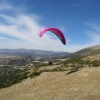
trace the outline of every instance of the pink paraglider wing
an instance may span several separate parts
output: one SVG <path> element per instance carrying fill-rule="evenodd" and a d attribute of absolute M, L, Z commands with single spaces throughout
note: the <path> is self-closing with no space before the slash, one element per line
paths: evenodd
<path fill-rule="evenodd" d="M 65 46 L 66 42 L 65 38 L 63 34 L 59 29 L 55 28 L 44 28 L 40 30 L 39 35 L 41 38 L 46 31 L 50 31 L 54 33 L 54 34 L 58 36 L 58 37 Z"/>

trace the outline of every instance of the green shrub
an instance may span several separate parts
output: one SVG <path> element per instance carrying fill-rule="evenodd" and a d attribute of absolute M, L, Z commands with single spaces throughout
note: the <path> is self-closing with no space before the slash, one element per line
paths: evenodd
<path fill-rule="evenodd" d="M 8 75 L 4 75 L 0 76 L 0 88 L 8 87 L 20 82 L 24 79 L 28 78 L 27 72 L 22 72 L 21 70 L 21 73 L 13 73 Z"/>

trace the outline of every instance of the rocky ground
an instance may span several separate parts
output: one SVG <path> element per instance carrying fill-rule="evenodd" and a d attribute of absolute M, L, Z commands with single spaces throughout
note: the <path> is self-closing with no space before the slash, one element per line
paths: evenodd
<path fill-rule="evenodd" d="M 14 85 L 8 88 L 0 89 L 0 100 L 100 100 L 100 67 L 93 67 L 89 68 L 85 68 L 76 72 L 70 73 L 68 71 L 56 72 L 45 72 L 43 73 L 39 76 L 35 78 L 31 79 L 28 78 L 28 79 L 20 83 Z"/>

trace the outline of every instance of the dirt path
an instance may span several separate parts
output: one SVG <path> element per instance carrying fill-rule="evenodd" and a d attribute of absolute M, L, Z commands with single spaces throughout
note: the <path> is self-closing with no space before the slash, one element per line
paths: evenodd
<path fill-rule="evenodd" d="M 94 68 L 85 68 L 79 71 L 71 73 L 72 74 L 66 74 L 68 73 L 67 71 L 61 72 L 45 72 L 43 73 L 39 76 L 33 79 L 26 80 L 22 82 L 12 86 L 8 88 L 2 89 L 0 89 L 0 100 L 100 100 L 100 67 Z"/>

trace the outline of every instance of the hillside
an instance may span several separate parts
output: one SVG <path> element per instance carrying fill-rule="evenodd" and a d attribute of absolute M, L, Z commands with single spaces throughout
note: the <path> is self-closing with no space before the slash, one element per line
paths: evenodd
<path fill-rule="evenodd" d="M 76 52 L 72 53 L 69 54 L 64 57 L 67 58 L 65 57 L 69 58 L 81 56 L 86 56 L 91 55 L 100 54 L 100 45 L 96 45 L 98 46 L 93 46 L 85 48 Z"/>
<path fill-rule="evenodd" d="M 100 67 L 93 67 L 89 68 L 85 68 L 79 71 L 70 74 L 66 74 L 68 73 L 68 71 L 58 72 L 45 72 L 43 73 L 39 76 L 33 79 L 28 79 L 20 83 L 14 85 L 8 88 L 0 89 L 0 99 L 3 100 L 100 100 L 100 78 L 99 80 L 100 72 Z"/>
<path fill-rule="evenodd" d="M 3 56 L 0 57 L 0 99 L 3 100 L 100 100 L 100 78 L 99 80 L 100 72 L 100 56 L 99 49 L 100 51 L 100 46 L 94 46 L 92 47 L 86 48 L 75 53 L 78 56 L 74 55 L 73 57 L 73 55 L 67 58 L 63 59 L 56 58 L 52 58 L 52 60 L 54 64 L 53 66 L 48 66 L 48 62 L 51 58 L 46 58 L 38 59 L 32 56 L 10 56 L 6 56 L 2 54 Z"/>

